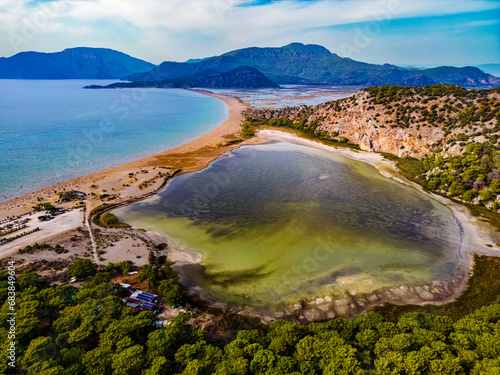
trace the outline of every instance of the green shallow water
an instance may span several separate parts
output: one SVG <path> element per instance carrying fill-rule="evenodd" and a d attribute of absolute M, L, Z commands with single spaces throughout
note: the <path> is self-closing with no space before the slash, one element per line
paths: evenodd
<path fill-rule="evenodd" d="M 372 166 L 321 150 L 287 143 L 278 143 L 269 145 L 247 146 L 231 152 L 228 157 L 214 161 L 206 170 L 176 177 L 167 189 L 155 197 L 115 211 L 119 219 L 137 227 L 147 227 L 157 231 L 183 247 L 203 253 L 201 266 L 188 266 L 191 279 L 214 297 L 223 301 L 263 306 L 346 293 L 363 293 L 382 288 L 422 284 L 437 279 L 446 279 L 457 267 L 456 250 L 459 245 L 459 229 L 448 208 L 414 189 L 384 177 Z"/>

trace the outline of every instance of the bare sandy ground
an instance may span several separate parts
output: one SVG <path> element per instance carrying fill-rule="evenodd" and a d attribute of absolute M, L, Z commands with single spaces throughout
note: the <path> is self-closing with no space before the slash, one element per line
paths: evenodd
<path fill-rule="evenodd" d="M 40 222 L 37 217 L 44 214 L 42 213 L 34 216 L 25 229 L 18 231 L 20 232 L 29 231 L 39 226 L 40 230 L 19 238 L 10 242 L 0 245 L 0 258 L 3 258 L 14 253 L 19 249 L 37 242 L 40 244 L 44 242 L 48 238 L 75 228 L 82 226 L 83 217 L 83 213 L 78 210 L 74 210 L 57 216 L 51 221 L 46 221 Z"/>

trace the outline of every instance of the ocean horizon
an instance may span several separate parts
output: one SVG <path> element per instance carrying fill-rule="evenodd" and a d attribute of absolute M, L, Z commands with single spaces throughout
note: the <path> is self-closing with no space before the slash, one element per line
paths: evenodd
<path fill-rule="evenodd" d="M 187 143 L 212 130 L 224 122 L 229 116 L 228 108 L 221 100 L 201 94 L 181 89 L 167 89 L 163 90 L 152 88 L 105 90 L 85 90 L 83 86 L 94 84 L 107 84 L 108 80 L 0 80 L 0 148 L 2 152 L 0 160 L 0 201 L 11 199 L 61 182 L 120 165 Z"/>

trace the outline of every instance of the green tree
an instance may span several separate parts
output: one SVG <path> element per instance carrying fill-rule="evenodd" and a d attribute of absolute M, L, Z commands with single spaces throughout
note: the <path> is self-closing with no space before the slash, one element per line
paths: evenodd
<path fill-rule="evenodd" d="M 143 372 L 143 375 L 166 375 L 171 374 L 170 369 L 172 366 L 171 362 L 164 357 L 160 356 L 161 357 L 155 357 L 153 360 L 151 367 Z"/>
<path fill-rule="evenodd" d="M 43 371 L 57 366 L 55 359 L 58 353 L 56 345 L 51 340 L 49 337 L 37 337 L 31 341 L 31 342 L 22 358 L 21 363 L 22 367 L 26 370 L 29 375 L 39 375 Z M 59 371 L 64 370 L 59 365 L 57 369 Z"/>
<path fill-rule="evenodd" d="M 222 360 L 222 351 L 218 348 L 209 344 L 202 340 L 192 344 L 186 344 L 179 348 L 179 349 L 175 355 L 176 360 L 186 367 L 182 374 L 204 374 L 208 375 L 213 373 L 217 364 Z"/>
<path fill-rule="evenodd" d="M 18 283 L 20 289 L 23 290 L 28 288 L 31 287 L 39 288 L 41 285 L 41 281 L 37 273 L 34 271 L 30 269 L 24 269 L 17 277 L 17 285 Z"/>
<path fill-rule="evenodd" d="M 184 303 L 185 299 L 185 295 L 180 285 L 178 284 L 174 284 L 166 294 L 165 297 L 168 302 L 177 306 L 185 304 Z"/>
<path fill-rule="evenodd" d="M 140 345 L 135 345 L 113 355 L 112 358 L 112 366 L 114 375 L 132 375 L 139 374 L 141 370 L 144 363 L 144 348 Z"/>
<path fill-rule="evenodd" d="M 240 357 L 234 358 L 228 357 L 230 358 L 224 358 L 221 363 L 216 364 L 215 371 L 215 375 L 225 375 L 229 374 L 236 375 L 247 375 L 249 368 L 249 363 L 248 359 Z"/>
<path fill-rule="evenodd" d="M 84 277 L 95 275 L 97 271 L 95 264 L 90 260 L 88 259 L 76 259 L 70 267 L 70 273 L 72 277 L 79 278 L 86 278 Z"/>
<path fill-rule="evenodd" d="M 82 358 L 82 362 L 85 367 L 85 374 L 91 375 L 95 375 L 110 374 L 112 369 L 112 357 L 113 353 L 111 350 L 98 347 L 94 349 L 83 354 Z"/>

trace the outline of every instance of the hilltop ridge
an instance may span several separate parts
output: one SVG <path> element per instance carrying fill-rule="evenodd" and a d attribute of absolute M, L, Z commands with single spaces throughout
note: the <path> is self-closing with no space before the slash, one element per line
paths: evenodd
<path fill-rule="evenodd" d="M 78 47 L 66 49 L 60 52 L 51 53 L 33 52 L 22 52 L 8 58 L 0 58 L 0 79 L 118 79 L 133 73 L 147 71 L 154 68 L 154 64 L 130 56 L 124 53 L 110 49 L 101 48 Z"/>
<path fill-rule="evenodd" d="M 440 85 L 407 87 L 389 85 L 363 89 L 347 98 L 311 106 L 302 106 L 277 109 L 252 109 L 246 112 L 250 122 L 296 129 L 318 138 L 340 143 L 356 144 L 362 150 L 373 151 L 396 155 L 401 166 L 407 169 L 407 176 L 416 180 L 427 188 L 465 201 L 485 206 L 496 211 L 500 208 L 500 88 L 481 90 L 467 90 L 463 87 L 451 85 Z"/>
<path fill-rule="evenodd" d="M 107 86 L 102 86 L 94 85 L 84 87 L 93 89 L 104 88 L 120 88 L 143 87 L 172 88 L 190 88 L 194 87 L 201 88 L 249 88 L 253 89 L 258 88 L 279 88 L 279 85 L 271 81 L 255 68 L 245 66 L 241 66 L 226 72 L 220 72 L 210 69 L 200 72 L 190 76 L 182 77 L 157 81 L 147 81 L 119 82 L 111 84 Z"/>
<path fill-rule="evenodd" d="M 166 61 L 148 72 L 129 75 L 124 79 L 132 81 L 156 81 L 192 75 L 211 68 L 220 72 L 231 70 L 239 66 L 248 66 L 256 68 L 272 81 L 281 84 L 310 84 L 361 85 L 366 86 L 392 84 L 408 86 L 437 84 L 444 83 L 468 86 L 491 87 L 500 85 L 500 79 L 484 72 L 474 67 L 440 67 L 429 69 L 404 68 L 389 64 L 378 65 L 366 63 L 342 57 L 321 46 L 312 44 L 292 43 L 282 47 L 252 47 L 235 50 L 216 56 L 184 63 Z"/>

